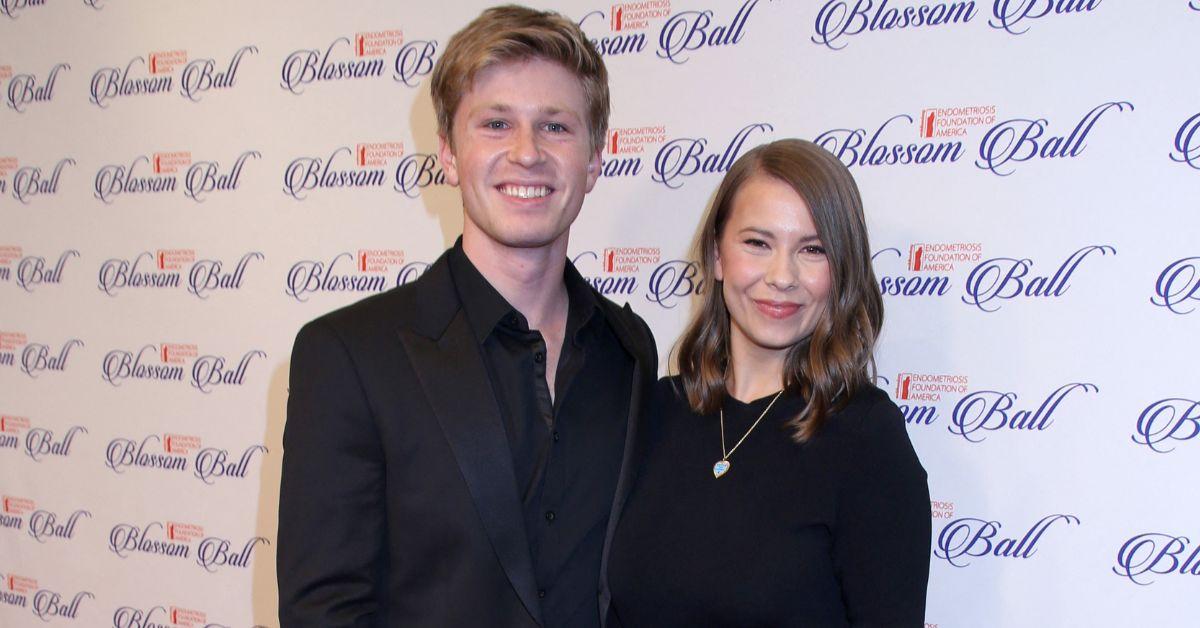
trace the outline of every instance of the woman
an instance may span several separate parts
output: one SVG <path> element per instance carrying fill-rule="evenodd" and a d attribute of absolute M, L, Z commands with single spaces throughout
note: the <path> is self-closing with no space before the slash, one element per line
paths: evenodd
<path fill-rule="evenodd" d="M 860 195 L 850 173 L 835 157 L 808 141 L 784 140 L 755 148 L 736 161 L 719 188 L 699 239 L 699 259 L 705 281 L 702 307 L 679 343 L 679 376 L 661 381 L 639 437 L 637 473 L 614 537 L 608 574 L 613 596 L 609 625 L 662 628 L 673 626 L 922 626 L 929 564 L 930 514 L 926 475 L 913 450 L 899 409 L 873 383 L 873 347 L 882 323 L 882 298 L 874 277 Z"/>

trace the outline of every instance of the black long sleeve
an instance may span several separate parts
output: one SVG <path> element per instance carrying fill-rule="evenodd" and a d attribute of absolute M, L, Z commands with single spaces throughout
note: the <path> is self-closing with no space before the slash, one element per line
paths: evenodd
<path fill-rule="evenodd" d="M 610 569 L 614 614 L 624 628 L 687 626 L 806 626 L 921 627 L 929 567 L 930 513 L 926 476 L 910 443 L 900 413 L 884 392 L 872 387 L 858 393 L 808 444 L 796 445 L 786 424 L 802 408 L 802 400 L 785 394 L 729 460 L 732 468 L 720 478 L 714 478 L 712 467 L 722 456 L 718 416 L 696 416 L 664 379 L 656 391 L 654 406 L 646 417 L 635 482 L 614 538 Z M 725 406 L 726 441 L 731 448 L 765 409 L 769 398 L 745 404 L 730 399 Z"/>

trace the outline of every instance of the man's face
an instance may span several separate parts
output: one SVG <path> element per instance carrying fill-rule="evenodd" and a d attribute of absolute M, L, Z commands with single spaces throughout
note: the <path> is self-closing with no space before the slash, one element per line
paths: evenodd
<path fill-rule="evenodd" d="M 464 207 L 464 240 L 481 236 L 501 246 L 513 248 L 541 248 L 565 241 L 569 227 L 578 214 L 585 194 L 593 188 L 601 169 L 600 149 L 591 147 L 586 102 L 580 80 L 557 63 L 536 59 L 498 63 L 480 72 L 453 114 L 453 148 L 445 137 L 440 138 L 439 155 L 449 184 L 460 186 Z"/>

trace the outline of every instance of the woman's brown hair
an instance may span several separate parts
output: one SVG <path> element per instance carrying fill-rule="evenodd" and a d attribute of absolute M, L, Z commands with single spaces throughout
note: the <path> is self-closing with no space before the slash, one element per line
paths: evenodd
<path fill-rule="evenodd" d="M 829 415 L 843 407 L 852 394 L 871 383 L 875 375 L 873 351 L 883 320 L 882 296 L 872 268 L 868 236 L 860 193 L 850 171 L 833 155 L 809 141 L 786 139 L 759 146 L 741 156 L 729 169 L 707 214 L 696 247 L 702 277 L 700 309 L 680 339 L 677 364 L 688 403 L 695 412 L 706 414 L 718 411 L 725 398 L 729 350 L 730 322 L 720 283 L 713 278 L 717 247 L 737 193 L 751 177 L 770 176 L 790 186 L 807 204 L 826 252 L 831 278 L 829 303 L 811 335 L 787 350 L 782 384 L 786 390 L 798 392 L 806 405 L 791 422 L 797 442 L 807 441 L 821 429 Z"/>

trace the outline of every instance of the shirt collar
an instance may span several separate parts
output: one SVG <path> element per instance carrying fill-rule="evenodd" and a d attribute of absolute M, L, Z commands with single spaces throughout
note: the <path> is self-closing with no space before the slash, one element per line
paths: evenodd
<path fill-rule="evenodd" d="M 468 321 L 478 343 L 483 344 L 496 327 L 507 317 L 512 317 L 508 324 L 518 328 L 527 328 L 526 319 L 484 277 L 466 255 L 462 247 L 460 235 L 448 256 L 449 270 L 459 298 L 467 315 Z M 580 332 L 595 315 L 603 316 L 597 297 L 569 259 L 563 273 L 569 301 L 567 335 L 578 344 Z"/>

